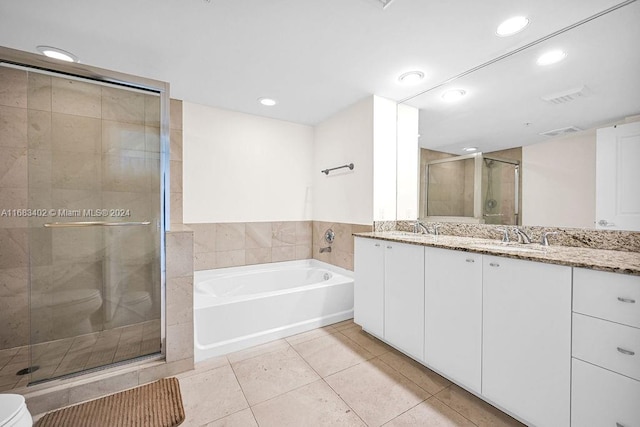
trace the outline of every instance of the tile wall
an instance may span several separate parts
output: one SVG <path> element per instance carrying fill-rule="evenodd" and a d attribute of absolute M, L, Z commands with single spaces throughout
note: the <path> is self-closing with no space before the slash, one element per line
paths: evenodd
<path fill-rule="evenodd" d="M 183 130 L 183 106 L 180 100 L 171 99 L 170 104 L 170 186 L 169 190 L 170 198 L 170 220 L 171 224 L 183 224 L 183 218 Z"/>
<path fill-rule="evenodd" d="M 371 231 L 373 226 L 315 221 L 286 221 L 282 222 L 217 223 L 186 224 L 194 233 L 195 248 L 194 253 L 194 262 L 195 270 L 200 270 L 306 259 L 317 259 L 353 271 L 353 233 Z M 333 229 L 336 236 L 330 252 L 320 254 L 320 248 L 330 246 L 323 241 L 324 232 L 329 228 Z"/>
<path fill-rule="evenodd" d="M 313 258 L 352 271 L 354 270 L 354 240 L 353 233 L 369 232 L 373 231 L 372 225 L 365 225 L 333 222 L 313 221 Z M 320 248 L 330 246 L 324 239 L 324 235 L 327 229 L 332 229 L 335 234 L 335 238 L 334 242 L 331 246 L 331 252 L 320 253 Z"/>
<path fill-rule="evenodd" d="M 195 270 L 200 270 L 306 259 L 311 259 L 312 233 L 312 221 L 284 221 L 282 222 L 213 223 L 186 224 L 194 231 L 195 251 Z"/>

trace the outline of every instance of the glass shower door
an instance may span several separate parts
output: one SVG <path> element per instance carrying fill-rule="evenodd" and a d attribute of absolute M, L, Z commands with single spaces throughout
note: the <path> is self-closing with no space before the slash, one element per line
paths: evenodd
<path fill-rule="evenodd" d="M 509 225 L 515 225 L 519 224 L 519 196 L 520 190 L 519 169 L 519 165 L 514 162 L 506 161 L 484 157 L 482 165 L 482 207 L 483 217 L 486 224 Z"/>
<path fill-rule="evenodd" d="M 28 206 L 33 215 L 29 215 L 31 382 L 37 382 L 142 356 L 161 352 L 161 191 L 160 96 L 156 93 L 24 68 L 27 86 L 28 166 Z"/>

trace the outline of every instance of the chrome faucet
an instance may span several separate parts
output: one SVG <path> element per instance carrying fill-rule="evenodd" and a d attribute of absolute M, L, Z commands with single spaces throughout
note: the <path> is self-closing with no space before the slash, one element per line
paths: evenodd
<path fill-rule="evenodd" d="M 327 252 L 331 253 L 332 249 L 331 251 L 331 246 L 327 246 L 329 247 L 321 247 L 319 250 L 320 253 L 324 253 Z"/>
<path fill-rule="evenodd" d="M 510 242 L 509 234 L 509 230 L 506 228 L 496 228 L 495 230 L 504 234 L 503 235 L 501 242 L 506 243 Z"/>
<path fill-rule="evenodd" d="M 514 227 L 513 231 L 518 237 L 518 243 L 526 244 L 530 244 L 531 240 L 529 236 L 522 230 L 517 227 Z"/>
<path fill-rule="evenodd" d="M 414 222 L 414 227 L 413 232 L 417 234 L 418 233 L 420 232 L 420 229 L 425 230 L 423 231 L 427 234 L 430 234 L 430 232 L 428 228 L 418 219 Z"/>
<path fill-rule="evenodd" d="M 544 246 L 549 246 L 548 236 L 551 236 L 559 234 L 556 232 L 544 232 L 542 235 L 541 241 L 540 244 Z"/>

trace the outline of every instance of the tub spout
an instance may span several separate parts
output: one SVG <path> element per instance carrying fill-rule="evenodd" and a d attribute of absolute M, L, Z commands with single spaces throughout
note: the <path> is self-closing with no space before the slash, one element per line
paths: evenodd
<path fill-rule="evenodd" d="M 319 251 L 321 253 L 329 252 L 330 254 L 331 250 L 331 246 L 327 246 L 329 247 L 321 247 Z"/>

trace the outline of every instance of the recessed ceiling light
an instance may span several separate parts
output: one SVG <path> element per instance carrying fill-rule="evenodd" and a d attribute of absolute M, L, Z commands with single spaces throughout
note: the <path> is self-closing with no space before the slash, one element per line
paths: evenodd
<path fill-rule="evenodd" d="M 403 84 L 409 84 L 407 85 L 415 84 L 419 83 L 425 76 L 426 75 L 422 72 L 417 70 L 412 70 L 414 71 L 409 71 L 402 74 L 398 77 L 399 82 Z"/>
<path fill-rule="evenodd" d="M 68 62 L 78 62 L 78 57 L 71 53 L 61 49 L 49 46 L 40 45 L 36 47 L 39 52 L 48 57 Z"/>
<path fill-rule="evenodd" d="M 468 152 L 474 152 L 478 150 L 478 148 L 476 147 L 467 147 L 463 148 L 463 151 Z"/>
<path fill-rule="evenodd" d="M 461 89 L 452 89 L 447 91 L 442 94 L 442 97 L 445 101 L 450 102 L 456 101 L 460 99 L 466 95 L 466 91 Z"/>
<path fill-rule="evenodd" d="M 558 49 L 558 50 L 549 51 L 540 56 L 537 60 L 537 64 L 543 66 L 553 64 L 558 62 L 566 58 L 567 54 L 563 51 Z"/>
<path fill-rule="evenodd" d="M 529 19 L 523 16 L 516 16 L 508 19 L 504 21 L 497 27 L 496 34 L 501 37 L 505 37 L 510 36 L 519 32 L 523 30 L 529 23 Z"/>
<path fill-rule="evenodd" d="M 273 99 L 269 98 L 262 97 L 257 100 L 263 105 L 266 106 L 273 106 L 277 104 L 277 101 Z"/>

